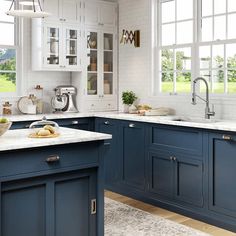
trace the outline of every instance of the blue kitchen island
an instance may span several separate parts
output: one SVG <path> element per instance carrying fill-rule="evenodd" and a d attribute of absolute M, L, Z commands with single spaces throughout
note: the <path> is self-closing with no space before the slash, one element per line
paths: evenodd
<path fill-rule="evenodd" d="M 0 137 L 0 187 L 1 191 L 0 198 L 1 203 L 0 232 L 1 236 L 63 236 L 67 235 L 72 236 L 84 235 L 83 236 L 104 235 L 104 196 L 103 173 L 103 164 L 104 140 L 111 139 L 111 135 L 65 128 L 61 128 L 61 134 L 59 138 L 45 139 L 34 139 L 28 138 L 28 130 L 12 130 L 7 132 L 4 136 Z"/>

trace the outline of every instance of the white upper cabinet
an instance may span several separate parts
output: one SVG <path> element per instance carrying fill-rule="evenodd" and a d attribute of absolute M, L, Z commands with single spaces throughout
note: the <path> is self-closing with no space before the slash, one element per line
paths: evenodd
<path fill-rule="evenodd" d="M 81 7 L 81 1 L 77 0 L 44 0 L 44 10 L 52 14 L 48 17 L 44 19 L 46 19 L 46 21 L 59 20 L 65 22 L 73 23 L 77 23 L 81 21 L 80 9 Z"/>
<path fill-rule="evenodd" d="M 100 3 L 100 23 L 103 24 L 105 25 L 103 26 L 112 26 L 116 25 L 116 9 L 117 9 L 116 5 L 108 3 Z"/>
<path fill-rule="evenodd" d="M 87 1 L 84 4 L 84 12 L 85 18 L 84 18 L 86 26 L 87 25 L 94 25 L 92 26 L 96 25 L 97 27 L 99 20 L 99 4 L 97 2 Z"/>
<path fill-rule="evenodd" d="M 93 26 L 97 26 L 112 27 L 116 26 L 116 19 L 117 13 L 116 15 L 117 6 L 115 3 L 103 2 L 97 1 L 99 2 L 91 1 L 87 1 L 83 3 L 84 7 L 84 20 L 86 25 Z"/>
<path fill-rule="evenodd" d="M 80 18 L 78 10 L 80 5 L 80 2 L 75 0 L 61 0 L 61 13 L 62 19 L 71 22 L 77 22 L 81 19 Z"/>
<path fill-rule="evenodd" d="M 60 15 L 59 17 L 59 0 L 44 0 L 43 3 L 43 5 L 44 11 L 49 12 L 51 15 L 46 19 L 54 20 L 59 19 Z"/>

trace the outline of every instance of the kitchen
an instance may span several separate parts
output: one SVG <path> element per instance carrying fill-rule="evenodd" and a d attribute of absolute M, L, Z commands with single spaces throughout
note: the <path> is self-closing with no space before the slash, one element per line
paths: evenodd
<path fill-rule="evenodd" d="M 171 0 L 124 0 L 112 1 L 46 0 L 42 1 L 43 12 L 35 5 L 38 12 L 12 11 L 10 17 L 5 14 L 9 9 L 12 1 L 1 0 L 0 26 L 5 34 L 0 36 L 1 63 L 7 66 L 6 55 L 10 55 L 11 68 L 1 67 L 0 99 L 1 103 L 1 116 L 12 122 L 11 128 L 0 139 L 2 144 L 0 150 L 2 168 L 0 172 L 2 208 L 1 235 L 8 235 L 61 235 L 78 235 L 78 231 L 85 235 L 233 235 L 236 230 L 236 211 L 234 201 L 236 195 L 234 185 L 235 122 L 234 63 L 236 38 L 233 24 L 236 8 L 234 0 Z M 32 9 L 32 1 L 21 3 L 16 0 L 15 7 Z M 36 13 L 46 18 L 30 18 Z M 24 198 L 29 200 L 28 207 L 20 207 L 25 205 Z M 41 133 L 52 138 L 41 138 Z M 86 221 L 80 215 L 87 214 Z M 15 220 L 15 229 L 10 225 Z M 194 80 L 202 76 L 205 80 Z M 106 197 L 104 206 L 103 189 Z"/>

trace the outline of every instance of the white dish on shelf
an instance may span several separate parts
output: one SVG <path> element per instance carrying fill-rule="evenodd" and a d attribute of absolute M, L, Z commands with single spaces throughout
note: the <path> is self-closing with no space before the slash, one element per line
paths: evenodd
<path fill-rule="evenodd" d="M 23 96 L 25 97 L 22 97 L 18 100 L 17 105 L 19 111 L 24 114 L 28 114 L 29 108 L 28 110 L 29 106 L 32 107 L 34 105 L 32 100 L 27 96 Z"/>

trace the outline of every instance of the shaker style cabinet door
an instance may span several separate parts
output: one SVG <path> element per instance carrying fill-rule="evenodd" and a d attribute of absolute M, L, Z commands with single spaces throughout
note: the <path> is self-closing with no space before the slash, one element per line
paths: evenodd
<path fill-rule="evenodd" d="M 96 188 L 96 171 L 79 171 L 69 173 L 52 175 L 45 177 L 38 177 L 1 183 L 1 236 L 65 236 L 65 235 L 76 236 L 80 235 L 87 236 L 93 236 L 97 235 L 97 226 L 96 199 L 97 195 Z"/>
<path fill-rule="evenodd" d="M 149 191 L 156 194 L 173 198 L 174 190 L 174 167 L 172 159 L 172 156 L 168 154 L 159 152 L 150 152 L 148 158 L 148 166 L 149 186 Z"/>
<path fill-rule="evenodd" d="M 174 162 L 175 166 L 175 174 L 174 178 L 175 184 L 175 198 L 180 201 L 183 202 L 200 207 L 204 206 L 203 205 L 203 166 L 202 161 L 192 159 L 191 160 L 192 156 L 185 156 L 177 154 L 175 158 L 176 158 Z"/>
<path fill-rule="evenodd" d="M 7 183 L 2 183 L 1 188 L 1 236 L 24 236 L 28 235 L 37 236 L 46 236 L 46 225 L 47 217 L 46 219 L 47 196 L 46 183 L 39 181 L 32 181 L 19 181 Z"/>
<path fill-rule="evenodd" d="M 104 161 L 105 181 L 105 187 L 109 189 L 109 186 L 116 184 L 120 176 L 120 172 L 118 156 L 117 153 L 119 149 L 118 142 L 118 128 L 119 130 L 118 122 L 108 119 L 96 119 L 95 130 L 95 131 L 110 134 L 112 135 L 112 139 L 105 142 L 105 147 L 104 153 L 105 151 Z"/>
<path fill-rule="evenodd" d="M 119 158 L 121 160 L 122 176 L 121 184 L 126 185 L 135 189 L 144 190 L 145 188 L 145 127 L 143 124 L 135 122 L 123 122 L 121 126 L 119 137 L 121 144 Z"/>
<path fill-rule="evenodd" d="M 236 217 L 236 206 L 235 202 L 236 196 L 236 190 L 235 186 L 236 172 L 236 137 L 232 135 L 221 133 L 223 134 L 210 134 L 209 139 L 209 154 L 210 152 L 209 161 L 209 202 L 210 206 L 209 206 L 212 211 L 218 212 L 231 217 Z"/>

